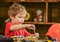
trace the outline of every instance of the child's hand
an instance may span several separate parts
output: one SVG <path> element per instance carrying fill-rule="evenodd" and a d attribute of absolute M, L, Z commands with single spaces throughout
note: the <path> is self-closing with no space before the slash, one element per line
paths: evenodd
<path fill-rule="evenodd" d="M 39 38 L 39 33 L 35 33 L 35 37 Z"/>
<path fill-rule="evenodd" d="M 30 29 L 35 30 L 35 25 L 31 24 L 27 24 L 27 28 Z"/>

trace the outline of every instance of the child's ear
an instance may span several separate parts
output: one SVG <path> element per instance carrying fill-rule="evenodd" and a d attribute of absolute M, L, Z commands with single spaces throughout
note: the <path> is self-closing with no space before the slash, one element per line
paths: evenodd
<path fill-rule="evenodd" d="M 14 16 L 10 15 L 10 19 L 14 19 Z"/>

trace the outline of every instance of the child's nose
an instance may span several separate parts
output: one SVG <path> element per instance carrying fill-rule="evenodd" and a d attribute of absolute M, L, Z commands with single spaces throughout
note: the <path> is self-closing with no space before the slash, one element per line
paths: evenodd
<path fill-rule="evenodd" d="M 21 21 L 23 21 L 22 19 Z"/>
<path fill-rule="evenodd" d="M 24 21 L 24 19 L 21 19 L 21 21 Z"/>

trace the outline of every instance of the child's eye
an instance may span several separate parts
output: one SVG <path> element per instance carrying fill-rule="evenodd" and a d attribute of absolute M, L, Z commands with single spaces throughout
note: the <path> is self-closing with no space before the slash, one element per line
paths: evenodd
<path fill-rule="evenodd" d="M 18 18 L 23 18 L 26 17 L 22 15 Z"/>
<path fill-rule="evenodd" d="M 19 18 L 21 18 L 20 16 Z"/>
<path fill-rule="evenodd" d="M 24 17 L 22 16 L 18 17 L 20 18 Z"/>

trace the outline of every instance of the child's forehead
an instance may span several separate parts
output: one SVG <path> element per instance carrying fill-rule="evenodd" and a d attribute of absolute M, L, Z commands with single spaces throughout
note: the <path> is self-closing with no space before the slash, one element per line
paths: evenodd
<path fill-rule="evenodd" d="M 27 15 L 25 14 L 24 14 L 18 13 L 16 16 Z"/>

